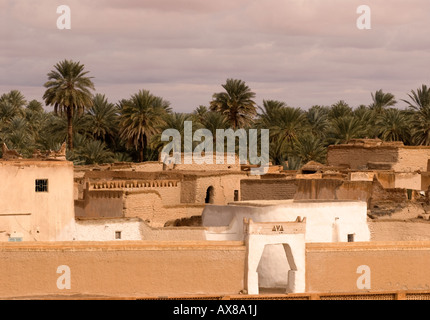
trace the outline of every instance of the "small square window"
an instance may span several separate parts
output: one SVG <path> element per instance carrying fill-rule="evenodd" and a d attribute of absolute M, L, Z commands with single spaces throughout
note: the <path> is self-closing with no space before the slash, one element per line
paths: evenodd
<path fill-rule="evenodd" d="M 35 181 L 35 191 L 38 192 L 48 192 L 48 180 L 46 179 L 39 179 Z"/>
<path fill-rule="evenodd" d="M 121 240 L 122 234 L 122 232 L 120 231 L 116 231 L 115 234 L 115 239 L 117 240 Z"/>

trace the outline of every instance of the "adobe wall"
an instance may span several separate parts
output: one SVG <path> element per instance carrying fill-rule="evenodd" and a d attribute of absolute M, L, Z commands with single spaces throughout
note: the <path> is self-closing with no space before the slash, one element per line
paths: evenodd
<path fill-rule="evenodd" d="M 123 216 L 130 218 L 139 218 L 147 222 L 154 227 L 163 227 L 167 221 L 201 215 L 204 208 L 204 204 L 186 204 L 164 205 L 160 193 L 155 190 L 147 190 L 149 191 L 137 192 L 125 192 L 124 203 Z"/>
<path fill-rule="evenodd" d="M 177 164 L 172 164 L 164 166 L 167 170 L 190 171 L 235 171 L 240 172 L 241 170 L 240 160 L 237 154 L 232 154 L 233 160 L 232 162 L 229 158 L 229 156 L 226 152 L 223 156 L 224 160 L 224 164 L 217 164 L 216 151 L 214 151 L 212 155 L 212 163 L 206 163 L 206 161 L 201 164 L 196 163 L 194 157 L 193 159 L 194 154 L 187 154 L 181 153 L 181 162 Z M 191 157 L 192 161 L 192 164 L 185 163 L 185 154 L 187 157 Z M 162 161 L 164 160 L 160 159 Z"/>
<path fill-rule="evenodd" d="M 430 158 L 430 147 L 403 147 L 398 149 L 398 162 L 392 168 L 397 172 L 412 172 L 419 171 L 423 172 L 427 171 L 428 161 Z"/>
<path fill-rule="evenodd" d="M 430 241 L 430 223 L 422 221 L 401 221 L 397 220 L 393 221 L 380 221 L 377 220 L 373 221 L 369 221 L 368 223 L 371 234 L 371 241 Z"/>
<path fill-rule="evenodd" d="M 238 173 L 240 174 L 218 175 L 214 175 L 202 177 L 198 177 L 196 180 L 195 195 L 195 204 L 205 204 L 206 195 L 209 187 L 214 187 L 214 193 L 213 204 L 226 204 L 234 201 L 234 193 L 236 189 L 239 193 L 240 198 L 240 181 L 244 178 L 249 176 Z"/>
<path fill-rule="evenodd" d="M 391 169 L 397 172 L 414 172 L 419 171 L 423 172 L 427 171 L 428 165 L 428 161 L 430 157 L 430 147 L 389 146 L 371 146 L 349 145 L 339 145 L 335 146 L 328 146 L 327 163 L 330 166 L 346 166 L 353 170 L 374 169 Z"/>
<path fill-rule="evenodd" d="M 123 202 L 124 192 L 117 190 L 103 190 L 101 191 L 86 191 L 85 194 L 86 196 L 84 200 L 75 200 L 75 217 L 97 218 L 102 217 L 123 217 Z"/>
<path fill-rule="evenodd" d="M 389 146 L 369 147 L 349 145 L 339 145 L 335 146 L 329 146 L 327 156 L 327 166 L 345 166 L 353 170 L 362 170 L 367 168 L 369 162 L 378 163 L 396 163 L 399 159 L 398 148 Z"/>
<path fill-rule="evenodd" d="M 103 243 L 76 242 L 70 243 L 4 244 L 0 244 L 0 298 L 16 298 L 69 295 L 118 298 L 123 297 L 143 297 L 200 295 L 209 293 L 218 295 L 237 294 L 244 289 L 244 277 L 246 248 L 243 242 L 208 243 L 204 242 L 168 242 L 163 244 L 151 242 L 107 242 Z M 71 283 L 71 290 L 58 290 L 57 281 L 63 274 L 57 272 L 57 268 L 64 265 L 70 267 Z"/>
<path fill-rule="evenodd" d="M 254 200 L 279 200 L 294 199 L 295 194 L 297 189 L 297 185 L 296 180 L 276 179 L 253 179 L 251 180 L 241 180 L 240 184 L 241 196 L 241 201 Z"/>
<path fill-rule="evenodd" d="M 430 274 L 427 269 L 430 264 L 430 242 L 376 242 L 370 243 L 324 244 L 306 244 L 306 291 L 310 293 L 325 292 L 329 293 L 383 291 L 414 290 L 427 290 L 430 285 Z M 357 282 L 362 273 L 357 273 L 359 266 L 368 266 L 370 270 L 370 290 L 360 290 L 357 286 Z"/>
<path fill-rule="evenodd" d="M 279 179 L 268 180 L 263 179 L 259 180 L 241 180 L 241 193 L 243 201 L 254 200 L 284 200 L 288 199 L 301 200 L 355 200 L 364 201 L 368 203 L 380 201 L 393 201 L 399 202 L 407 200 L 407 194 L 405 189 L 384 189 L 378 180 L 370 181 L 351 181 L 335 179 L 299 179 L 295 180 Z"/>
<path fill-rule="evenodd" d="M 13 232 L 21 233 L 24 241 L 59 241 L 72 240 L 74 229 L 74 199 L 73 166 L 72 162 L 62 161 L 11 160 L 9 161 L 0 161 L 0 195 L 0 241 L 6 241 Z M 48 180 L 48 192 L 35 192 L 35 180 Z"/>

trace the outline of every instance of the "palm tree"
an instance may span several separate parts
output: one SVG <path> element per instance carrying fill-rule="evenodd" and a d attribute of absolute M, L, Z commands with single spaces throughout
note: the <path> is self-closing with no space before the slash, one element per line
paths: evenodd
<path fill-rule="evenodd" d="M 255 93 L 251 91 L 244 81 L 235 79 L 227 79 L 226 84 L 222 85 L 226 92 L 216 93 L 213 95 L 213 99 L 210 103 L 210 110 L 224 114 L 226 116 L 231 127 L 235 130 L 239 128 L 243 128 L 251 124 L 255 115 L 257 114 L 256 105 L 253 100 L 255 97 Z"/>
<path fill-rule="evenodd" d="M 31 129 L 26 119 L 19 116 L 14 116 L 3 129 L 1 133 L 1 140 L 7 144 L 9 148 L 18 150 L 22 154 L 27 157 L 31 155 L 33 151 L 34 141 L 32 134 Z"/>
<path fill-rule="evenodd" d="M 14 108 L 18 109 L 22 109 L 25 105 L 27 103 L 25 98 L 24 96 L 20 91 L 16 90 L 13 90 L 8 93 L 4 94 L 0 97 L 0 102 L 4 102 L 6 101 L 10 103 L 13 107 Z"/>
<path fill-rule="evenodd" d="M 382 112 L 385 108 L 389 107 L 394 106 L 397 102 L 394 95 L 390 93 L 384 93 L 381 88 L 381 90 L 376 91 L 376 93 L 371 93 L 372 99 L 373 101 L 371 105 L 369 106 L 371 110 L 374 110 L 378 112 Z"/>
<path fill-rule="evenodd" d="M 331 128 L 328 135 L 328 142 L 332 144 L 347 143 L 352 139 L 363 138 L 366 136 L 366 132 L 365 128 L 359 119 L 355 117 L 350 115 L 351 116 L 346 116 L 338 118 L 333 120 L 331 124 Z"/>
<path fill-rule="evenodd" d="M 335 119 L 351 115 L 352 113 L 352 109 L 345 101 L 341 100 L 331 106 L 329 113 L 329 118 L 331 119 Z"/>
<path fill-rule="evenodd" d="M 306 118 L 304 112 L 299 108 L 285 107 L 279 109 L 273 116 L 272 122 L 270 125 L 268 122 L 270 133 L 270 138 L 277 137 L 283 140 L 288 144 L 293 142 L 304 129 L 305 131 Z"/>
<path fill-rule="evenodd" d="M 409 105 L 407 106 L 418 111 L 422 109 L 430 107 L 430 88 L 423 84 L 422 87 L 417 89 L 417 91 L 412 90 L 410 95 L 408 95 L 412 102 L 405 100 L 401 100 Z"/>
<path fill-rule="evenodd" d="M 44 111 L 42 103 L 36 100 L 31 100 L 27 106 L 26 105 L 26 110 L 29 110 L 36 113 L 43 113 Z"/>
<path fill-rule="evenodd" d="M 65 112 L 67 116 L 68 125 L 67 136 L 67 142 L 69 150 L 73 152 L 73 125 L 72 121 L 75 111 L 77 111 L 78 115 L 82 115 L 85 108 L 92 106 L 92 95 L 90 89 L 95 90 L 91 77 L 87 77 L 88 71 L 84 71 L 84 65 L 79 62 L 74 62 L 69 60 L 65 60 L 58 63 L 54 66 L 55 69 L 48 73 L 48 81 L 44 85 L 47 89 L 44 94 L 43 98 L 48 106 L 54 106 L 54 112 L 57 113 L 58 111 Z"/>
<path fill-rule="evenodd" d="M 413 127 L 412 134 L 412 142 L 417 145 L 430 145 L 430 89 L 426 85 L 422 85 L 422 87 L 418 88 L 416 92 L 412 90 L 411 94 L 409 94 L 409 97 L 412 101 L 401 100 L 407 103 L 410 110 L 413 115 L 412 126 Z"/>
<path fill-rule="evenodd" d="M 192 117 L 192 121 L 197 123 L 201 123 L 204 121 L 205 117 L 209 111 L 207 107 L 206 106 L 200 105 L 200 106 L 196 108 L 191 117 Z"/>
<path fill-rule="evenodd" d="M 80 164 L 84 164 L 88 165 L 93 164 L 97 164 L 110 163 L 114 161 L 114 154 L 109 150 L 104 142 L 97 140 L 90 139 L 84 143 L 79 147 L 75 150 L 74 154 L 75 162 Z"/>
<path fill-rule="evenodd" d="M 300 157 L 302 163 L 307 163 L 311 161 L 314 161 L 322 163 L 325 162 L 327 151 L 323 143 L 320 139 L 309 133 L 301 135 L 294 141 L 293 148 L 294 155 Z"/>
<path fill-rule="evenodd" d="M 269 129 L 272 125 L 274 121 L 278 118 L 280 111 L 281 110 L 287 107 L 286 103 L 281 101 L 273 100 L 263 100 L 263 107 L 258 107 L 259 111 L 257 123 L 258 123 L 259 127 Z"/>
<path fill-rule="evenodd" d="M 108 140 L 112 140 L 114 135 L 116 134 L 119 120 L 119 111 L 118 107 L 108 101 L 104 94 L 96 94 L 93 99 L 92 106 L 88 110 L 85 118 L 88 129 L 90 134 L 96 139 L 101 139 L 104 143 Z"/>
<path fill-rule="evenodd" d="M 170 112 L 170 103 L 159 97 L 152 95 L 148 90 L 140 90 L 139 93 L 132 95 L 131 99 L 127 100 L 122 100 L 120 103 L 120 137 L 125 140 L 128 148 L 135 148 L 139 153 L 139 161 L 144 162 L 144 155 L 147 150 L 148 145 L 151 140 L 152 136 L 156 135 L 160 131 L 160 127 L 165 123 L 163 116 L 168 112 Z"/>
<path fill-rule="evenodd" d="M 378 129 L 380 138 L 385 141 L 402 141 L 407 144 L 410 140 L 410 136 L 411 120 L 406 113 L 400 110 L 391 108 L 386 110 L 383 114 L 380 114 L 376 121 L 376 128 Z"/>
<path fill-rule="evenodd" d="M 306 112 L 306 116 L 309 127 L 312 134 L 317 137 L 321 137 L 321 138 L 325 137 L 330 124 L 328 117 L 328 112 L 326 108 L 318 106 L 313 106 Z"/>
<path fill-rule="evenodd" d="M 156 151 L 160 153 L 163 148 L 169 142 L 161 141 L 161 132 L 168 129 L 172 129 L 176 130 L 180 133 L 182 141 L 184 141 L 184 132 L 185 122 L 191 119 L 193 115 L 182 113 L 178 113 L 168 113 L 163 116 L 164 124 L 158 129 L 159 133 L 152 136 L 151 141 L 151 148 Z M 194 125 L 192 129 L 195 129 Z"/>

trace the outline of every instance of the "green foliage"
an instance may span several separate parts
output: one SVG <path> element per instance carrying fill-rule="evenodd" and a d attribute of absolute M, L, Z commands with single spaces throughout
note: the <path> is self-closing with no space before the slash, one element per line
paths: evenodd
<path fill-rule="evenodd" d="M 210 110 L 221 113 L 221 114 L 225 115 L 229 124 L 233 129 L 244 128 L 251 125 L 257 113 L 256 103 L 252 100 L 255 98 L 255 93 L 248 87 L 244 81 L 235 79 L 227 79 L 226 84 L 222 85 L 226 92 L 216 93 L 213 95 L 213 99 L 210 104 Z"/>
<path fill-rule="evenodd" d="M 270 130 L 269 143 L 270 161 L 276 165 L 283 165 L 285 169 L 297 170 L 308 161 L 325 162 L 328 145 L 345 143 L 358 138 L 379 138 L 385 141 L 401 141 L 406 145 L 430 145 L 430 88 L 424 85 L 410 93 L 407 100 L 400 100 L 406 103 L 406 111 L 393 107 L 398 103 L 393 94 L 379 90 L 371 94 L 372 101 L 367 105 L 362 104 L 354 109 L 341 99 L 331 106 L 314 105 L 308 110 L 290 107 L 284 101 L 264 100 L 262 106 L 256 106 L 255 95 L 243 80 L 229 79 L 222 86 L 225 91 L 213 95 L 209 107 L 199 106 L 190 114 L 172 112 L 169 102 L 143 89 L 127 98 L 112 104 L 103 94 L 91 95 L 94 86 L 83 64 L 65 60 L 54 65 L 54 70 L 49 73 L 43 98 L 47 107 L 53 107 L 53 112 L 46 111 L 44 105 L 36 99 L 28 102 L 20 91 L 14 90 L 0 95 L 0 143 L 6 143 L 9 148 L 17 150 L 25 157 L 31 157 L 34 151 L 58 150 L 64 141 L 68 142 L 67 158 L 77 164 L 97 164 L 113 162 L 157 161 L 162 148 L 169 142 L 161 142 L 161 133 L 167 129 L 177 129 L 184 139 L 184 121 L 193 121 L 193 130 L 206 129 L 211 132 L 215 142 L 217 129 L 249 129 L 254 128 Z"/>

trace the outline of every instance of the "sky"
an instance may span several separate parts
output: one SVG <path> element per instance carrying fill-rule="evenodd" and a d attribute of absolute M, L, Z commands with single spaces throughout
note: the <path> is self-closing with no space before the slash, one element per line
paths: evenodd
<path fill-rule="evenodd" d="M 28 100 L 42 100 L 48 72 L 60 61 L 67 59 L 81 62 L 92 77 L 97 93 L 105 94 L 110 101 L 115 103 L 144 89 L 169 101 L 174 112 L 191 112 L 200 105 L 208 106 L 214 93 L 223 91 L 222 85 L 228 78 L 241 79 L 256 93 L 255 102 L 261 107 L 263 100 L 280 100 L 292 107 L 307 109 L 313 105 L 331 105 L 342 99 L 352 107 L 371 104 L 371 93 L 380 90 L 393 93 L 399 102 L 397 107 L 403 108 L 409 93 L 425 84 L 430 85 L 430 0 L 369 0 L 365 1 L 347 0 L 141 0 L 0 0 L 0 94 L 15 89 L 20 90 Z M 61 5 L 68 5 L 71 11 L 71 30 L 57 29 L 57 8 Z M 368 5 L 371 10 L 371 30 L 360 30 L 357 26 L 359 5 Z"/>

